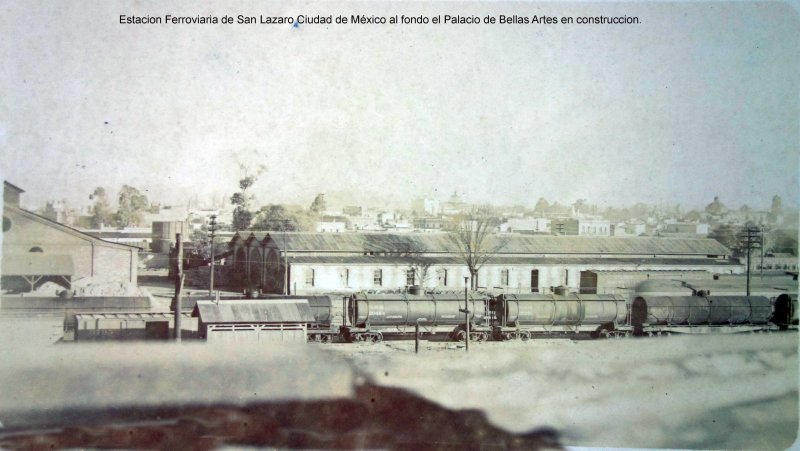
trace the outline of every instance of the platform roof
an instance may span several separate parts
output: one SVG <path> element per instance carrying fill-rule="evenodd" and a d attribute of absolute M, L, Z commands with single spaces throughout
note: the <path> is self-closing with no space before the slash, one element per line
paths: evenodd
<path fill-rule="evenodd" d="M 17 255 L 7 255 L 3 260 L 2 275 L 7 276 L 47 276 L 51 275 L 60 276 L 70 276 L 74 275 L 74 267 L 72 259 L 70 255 L 58 255 L 39 253 L 28 253 Z"/>
<path fill-rule="evenodd" d="M 218 303 L 211 301 L 197 301 L 192 316 L 199 317 L 201 322 L 208 324 L 231 323 L 309 323 L 315 320 L 307 300 L 303 299 L 254 299 L 248 300 L 222 301 Z"/>
<path fill-rule="evenodd" d="M 497 249 L 496 254 L 591 254 L 666 255 L 730 255 L 731 251 L 715 240 L 706 238 L 623 237 L 544 236 L 516 235 L 492 235 L 485 247 L 492 250 Z M 393 253 L 457 253 L 458 249 L 448 233 L 409 233 L 399 234 L 377 233 L 289 233 L 275 232 L 239 232 L 230 243 L 249 239 L 259 242 L 267 242 L 271 239 L 278 248 L 286 247 L 289 252 Z"/>
<path fill-rule="evenodd" d="M 738 266 L 738 263 L 727 260 L 720 260 L 705 258 L 644 258 L 622 257 L 612 258 L 582 257 L 564 257 L 518 256 L 514 257 L 501 255 L 488 260 L 485 264 L 489 266 L 508 265 L 591 265 L 598 266 L 621 265 L 660 265 L 676 267 L 697 266 Z M 448 265 L 463 265 L 465 260 L 457 256 L 428 257 L 424 256 L 363 256 L 333 255 L 301 255 L 288 257 L 288 263 L 293 264 L 364 265 L 409 265 L 413 264 Z M 669 269 L 674 272 L 687 272 L 688 270 Z"/>

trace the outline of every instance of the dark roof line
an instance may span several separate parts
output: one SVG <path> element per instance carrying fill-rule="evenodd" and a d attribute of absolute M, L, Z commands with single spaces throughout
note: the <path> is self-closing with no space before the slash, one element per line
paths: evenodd
<path fill-rule="evenodd" d="M 112 247 L 118 247 L 128 249 L 140 249 L 137 247 L 104 240 L 93 236 L 71 227 L 37 214 L 21 208 L 11 205 L 4 205 L 4 208 L 10 209 L 38 221 L 54 227 L 88 241 L 93 241 L 102 243 L 104 245 L 108 245 Z"/>

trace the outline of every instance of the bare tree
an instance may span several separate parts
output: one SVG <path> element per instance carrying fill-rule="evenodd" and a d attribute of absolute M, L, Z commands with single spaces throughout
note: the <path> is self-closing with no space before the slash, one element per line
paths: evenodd
<path fill-rule="evenodd" d="M 464 215 L 460 223 L 449 235 L 451 241 L 456 247 L 458 254 L 468 268 L 471 281 L 470 286 L 474 291 L 478 286 L 477 274 L 481 267 L 492 259 L 506 244 L 505 240 L 494 236 L 494 231 L 499 222 L 491 206 L 473 206 L 470 212 Z"/>
<path fill-rule="evenodd" d="M 429 270 L 433 263 L 431 259 L 423 255 L 425 251 L 424 245 L 417 241 L 409 241 L 399 245 L 400 250 L 399 255 L 408 261 L 408 270 L 414 273 L 415 284 L 420 286 L 423 291 L 426 287 L 427 281 L 429 274 Z"/>

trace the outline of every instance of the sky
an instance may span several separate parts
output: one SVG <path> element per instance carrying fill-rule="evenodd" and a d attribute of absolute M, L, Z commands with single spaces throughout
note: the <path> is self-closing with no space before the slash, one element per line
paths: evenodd
<path fill-rule="evenodd" d="M 534 206 L 539 197 L 568 204 L 581 197 L 597 205 L 626 205 L 638 202 L 703 206 L 717 196 L 728 206 L 767 207 L 774 194 L 797 207 L 800 129 L 800 17 L 793 7 L 779 2 L 691 3 L 353 3 L 171 2 L 1 1 L 0 6 L 0 93 L 0 176 L 26 190 L 22 203 L 34 208 L 48 199 L 64 199 L 72 206 L 84 205 L 97 185 L 115 193 L 123 183 L 137 187 L 154 200 L 167 203 L 228 198 L 244 173 L 260 173 L 253 190 L 258 202 L 309 205 L 317 193 L 361 205 L 404 205 L 417 196 L 445 200 L 456 191 L 468 202 Z M 543 16 L 638 16 L 639 25 L 508 24 L 346 25 L 176 24 L 120 25 L 120 14 L 160 16 L 381 15 Z"/>

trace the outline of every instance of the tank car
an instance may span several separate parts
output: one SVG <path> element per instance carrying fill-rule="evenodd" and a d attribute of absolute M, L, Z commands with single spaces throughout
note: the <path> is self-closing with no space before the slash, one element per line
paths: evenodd
<path fill-rule="evenodd" d="M 771 301 L 765 296 L 659 296 L 641 295 L 634 298 L 630 310 L 630 323 L 636 335 L 652 335 L 669 334 L 673 332 L 686 333 L 743 332 L 771 330 L 776 327 L 770 323 L 773 315 Z"/>
<path fill-rule="evenodd" d="M 778 326 L 780 330 L 795 329 L 798 327 L 798 297 L 796 293 L 785 293 L 778 296 L 774 302 L 774 310 L 771 322 Z"/>
<path fill-rule="evenodd" d="M 416 333 L 417 325 L 421 334 L 443 334 L 452 339 L 463 339 L 466 335 L 466 328 L 464 308 L 465 302 L 464 296 L 453 293 L 449 294 L 413 294 L 407 293 L 385 294 L 357 293 L 345 299 L 347 323 L 341 327 L 341 333 L 346 341 L 369 341 L 378 342 L 390 335 L 402 336 Z M 471 293 L 468 296 L 468 307 L 471 330 L 471 338 L 478 340 L 489 339 L 490 330 L 486 325 L 486 302 L 483 294 Z"/>
<path fill-rule="evenodd" d="M 565 334 L 588 333 L 595 337 L 625 334 L 630 332 L 627 322 L 627 307 L 625 298 L 614 295 L 587 295 L 573 294 L 563 295 L 551 294 L 501 294 L 492 300 L 495 323 L 493 329 L 493 337 L 498 340 L 519 339 L 525 340 L 542 334 Z"/>

